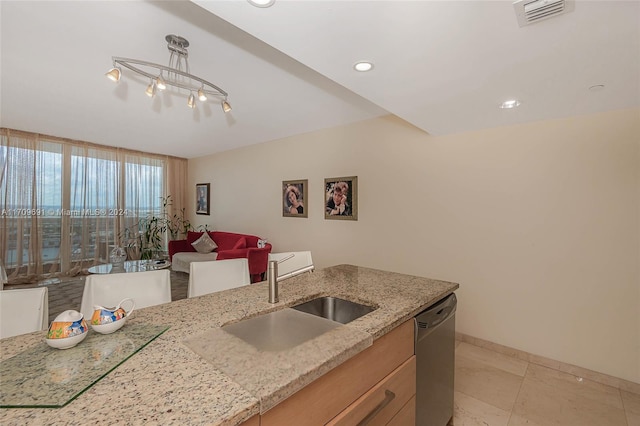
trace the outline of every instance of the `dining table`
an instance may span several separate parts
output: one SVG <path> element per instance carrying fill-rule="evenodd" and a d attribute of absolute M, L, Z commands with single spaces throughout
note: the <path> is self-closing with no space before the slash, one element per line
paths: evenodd
<path fill-rule="evenodd" d="M 128 273 L 149 271 L 169 268 L 171 266 L 171 262 L 167 260 L 132 260 L 130 261 L 124 261 L 122 264 L 118 265 L 112 263 L 100 264 L 89 267 L 87 271 L 92 274 L 103 274 L 124 273 Z"/>
<path fill-rule="evenodd" d="M 294 277 L 280 283 L 279 303 L 268 303 L 269 288 L 266 281 L 232 289 L 136 310 L 121 329 L 111 334 L 99 335 L 91 329 L 85 341 L 70 349 L 61 350 L 48 347 L 44 341 L 46 330 L 0 340 L 0 379 L 15 381 L 11 396 L 3 382 L 0 389 L 0 425 L 48 424 L 107 424 L 210 425 L 237 426 L 258 416 L 373 344 L 375 340 L 411 318 L 426 306 L 454 291 L 459 284 L 351 265 L 337 265 Z M 278 311 L 321 296 L 334 296 L 375 307 L 374 311 L 345 325 L 336 328 L 292 350 L 261 357 L 260 351 L 239 344 L 220 331 L 223 326 Z M 60 392 L 90 370 L 94 376 L 52 404 L 55 399 L 45 391 Z M 39 375 L 45 396 L 34 396 L 30 380 Z"/>

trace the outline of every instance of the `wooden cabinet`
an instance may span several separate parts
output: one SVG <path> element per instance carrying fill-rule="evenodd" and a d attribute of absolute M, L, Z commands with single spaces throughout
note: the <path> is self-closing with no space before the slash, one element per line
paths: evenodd
<path fill-rule="evenodd" d="M 359 424 L 366 420 L 367 426 L 383 426 L 388 424 L 400 411 L 416 393 L 416 365 L 415 356 L 412 357 L 377 384 L 328 423 L 328 426 L 351 426 Z M 397 423 L 402 425 L 415 424 L 415 414 L 414 412 L 413 423 Z"/>
<path fill-rule="evenodd" d="M 386 426 L 406 426 L 410 425 L 412 426 L 416 424 L 416 399 L 415 394 L 405 405 L 391 420 Z"/>
<path fill-rule="evenodd" d="M 386 397 L 387 386 L 393 386 L 394 396 L 379 413 L 384 413 L 384 418 L 391 421 L 415 394 L 414 321 L 409 320 L 375 341 L 373 345 L 329 372 L 265 413 L 261 417 L 260 426 L 302 425 L 309 426 L 316 425 L 321 426 L 333 421 L 340 422 L 335 425 L 357 424 L 361 419 L 355 420 L 354 424 L 347 421 L 360 415 L 364 417 Z M 409 386 L 403 387 L 406 382 Z"/>
<path fill-rule="evenodd" d="M 256 416 L 252 417 L 241 424 L 240 426 L 260 426 L 260 416 L 258 415 L 254 415 Z"/>

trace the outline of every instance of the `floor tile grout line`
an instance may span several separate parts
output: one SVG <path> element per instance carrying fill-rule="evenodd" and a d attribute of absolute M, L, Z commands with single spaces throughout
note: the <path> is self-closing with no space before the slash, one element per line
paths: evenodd
<path fill-rule="evenodd" d="M 503 412 L 507 412 L 509 421 L 512 415 L 514 407 L 521 390 L 523 383 L 525 377 L 530 364 L 528 361 L 522 360 L 518 360 L 526 363 L 523 375 L 518 374 L 487 362 L 483 359 L 480 359 L 472 354 L 461 354 L 457 352 L 460 345 L 456 345 L 456 357 L 461 357 L 481 364 L 496 371 L 500 371 L 502 374 L 506 374 L 517 377 L 519 381 L 518 391 L 517 392 L 513 404 L 509 410 L 506 410 L 491 403 L 468 393 L 458 390 L 453 389 L 459 393 L 465 395 L 465 396 Z M 499 352 L 486 348 L 478 347 L 487 351 L 491 354 L 503 357 L 504 355 Z M 477 346 L 470 344 L 472 346 L 477 347 Z"/>
<path fill-rule="evenodd" d="M 462 333 L 456 331 L 456 340 L 470 345 L 488 350 L 495 353 L 543 367 L 552 369 L 556 371 L 587 379 L 593 382 L 612 387 L 638 395 L 640 395 L 640 384 L 621 378 L 585 368 L 529 353 L 522 350 L 516 349 Z M 617 383 L 612 385 L 611 381 Z M 550 364 L 559 364 L 556 366 Z"/>
<path fill-rule="evenodd" d="M 515 408 L 521 393 L 524 382 L 526 378 L 529 367 L 531 363 L 527 361 L 527 365 L 523 376 L 518 389 L 514 403 L 510 410 L 509 417 L 507 422 L 507 426 L 508 426 L 511 421 L 514 411 Z"/>
<path fill-rule="evenodd" d="M 627 426 L 632 426 L 634 425 L 630 425 L 628 420 L 629 418 L 627 411 L 627 406 L 626 408 L 625 400 L 622 394 L 622 390 L 618 388 L 617 388 L 621 401 L 623 409 L 624 414 L 624 418 L 626 425 Z"/>
<path fill-rule="evenodd" d="M 505 410 L 490 403 L 477 398 L 476 396 L 473 396 L 465 392 L 460 391 L 454 389 L 454 391 L 458 393 L 466 396 L 466 397 L 474 400 L 491 407 L 504 412 L 508 412 Z M 509 411 L 509 415 L 511 415 L 511 411 Z"/>

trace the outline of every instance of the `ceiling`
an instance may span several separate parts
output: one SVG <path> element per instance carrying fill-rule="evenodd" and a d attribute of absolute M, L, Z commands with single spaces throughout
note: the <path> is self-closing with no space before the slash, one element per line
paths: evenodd
<path fill-rule="evenodd" d="M 0 126 L 97 143 L 190 158 L 355 122 L 391 113 L 433 135 L 444 135 L 506 125 L 640 106 L 640 1 L 575 1 L 575 11 L 520 28 L 511 1 L 277 1 L 271 8 L 257 8 L 244 1 L 193 1 L 130 2 L 0 1 Z M 103 77 L 112 65 L 111 56 L 123 56 L 168 65 L 169 54 L 164 37 L 173 33 L 189 39 L 190 72 L 227 90 L 233 111 L 225 115 L 217 102 L 200 103 L 193 111 L 186 106 L 187 93 L 163 92 L 152 99 L 143 94 L 149 81 L 126 71 L 117 85 Z M 365 59 L 374 62 L 374 69 L 367 73 L 354 72 L 353 63 Z M 521 100 L 520 107 L 508 110 L 497 107 L 511 97 Z M 593 85 L 605 85 L 601 90 L 588 90 Z"/>

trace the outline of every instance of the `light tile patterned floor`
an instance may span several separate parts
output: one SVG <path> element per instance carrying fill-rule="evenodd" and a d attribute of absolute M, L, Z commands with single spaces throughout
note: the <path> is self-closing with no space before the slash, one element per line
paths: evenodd
<path fill-rule="evenodd" d="M 551 426 L 640 426 L 640 395 L 625 391 L 514 358 L 462 342 L 457 342 L 456 353 L 455 406 L 453 426 Z"/>

